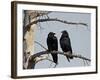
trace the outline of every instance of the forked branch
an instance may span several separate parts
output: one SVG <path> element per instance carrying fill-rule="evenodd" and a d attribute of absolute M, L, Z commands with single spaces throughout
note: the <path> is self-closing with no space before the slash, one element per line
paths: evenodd
<path fill-rule="evenodd" d="M 38 63 L 40 61 L 44 60 L 48 60 L 52 62 L 54 62 L 52 60 L 48 58 L 49 57 L 45 55 L 47 54 L 58 54 L 66 56 L 75 58 L 79 58 L 85 61 L 89 61 L 90 62 L 92 60 L 81 55 L 73 53 L 74 54 L 69 54 L 68 52 L 66 53 L 59 51 L 54 51 L 50 52 L 46 49 L 48 48 L 46 48 L 41 44 L 39 42 L 35 41 L 35 43 L 36 43 L 41 46 L 41 47 L 45 49 L 45 51 L 42 51 L 30 56 L 28 63 L 28 67 L 26 68 L 31 69 L 33 68 L 34 69 L 36 63 Z M 38 58 L 38 59 L 37 60 L 37 58 Z"/>
<path fill-rule="evenodd" d="M 30 65 L 30 62 L 32 66 L 33 63 L 35 68 L 35 64 L 40 61 L 44 60 L 48 60 L 52 62 L 54 62 L 52 60 L 48 59 L 49 58 L 44 56 L 47 54 L 58 54 L 70 57 L 72 56 L 74 58 L 79 58 L 83 60 L 88 61 L 90 62 L 91 60 L 90 59 L 80 55 L 74 54 L 70 54 L 64 53 L 60 51 L 58 51 L 48 52 L 48 50 L 46 51 L 42 51 L 30 56 L 29 62 L 28 62 Z M 37 60 L 36 59 L 36 58 L 41 58 Z M 29 66 L 30 69 L 32 67 L 30 66 Z"/>

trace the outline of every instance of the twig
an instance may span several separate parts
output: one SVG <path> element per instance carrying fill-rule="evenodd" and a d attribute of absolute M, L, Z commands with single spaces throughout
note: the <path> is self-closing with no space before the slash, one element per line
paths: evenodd
<path fill-rule="evenodd" d="M 85 66 L 85 62 L 83 58 L 84 67 Z"/>
<path fill-rule="evenodd" d="M 52 21 L 56 21 L 61 22 L 67 24 L 76 25 L 80 25 L 89 26 L 85 23 L 78 22 L 80 23 L 72 22 L 70 22 L 63 20 L 55 18 L 48 18 L 46 19 L 39 19 L 30 23 L 30 25 L 37 24 L 35 23 L 41 22 Z"/>
<path fill-rule="evenodd" d="M 87 61 L 86 60 L 87 65 L 89 65 Z"/>
<path fill-rule="evenodd" d="M 49 18 L 45 19 L 39 19 L 32 22 L 26 26 L 26 28 L 32 26 L 30 25 L 37 24 L 38 22 L 42 22 L 53 21 L 57 21 L 65 24 L 78 25 L 89 26 L 85 23 L 79 22 L 80 23 L 74 22 L 70 22 L 63 20 L 55 18 Z"/>
<path fill-rule="evenodd" d="M 46 50 L 47 52 L 48 49 L 43 46 L 43 45 L 36 41 L 33 41 L 36 43 Z M 49 53 L 48 56 L 49 58 Z"/>
<path fill-rule="evenodd" d="M 49 68 L 52 66 L 52 62 L 49 66 Z"/>
<path fill-rule="evenodd" d="M 35 61 L 35 58 L 42 56 L 40 55 L 49 54 L 59 54 L 70 57 L 72 56 L 74 58 L 79 58 L 90 62 L 91 60 L 85 57 L 79 55 L 71 54 L 64 54 L 63 52 L 59 51 L 54 51 L 50 53 L 51 52 L 46 51 L 42 51 L 40 52 L 39 52 L 33 55 L 31 55 L 31 57 L 28 63 L 30 64 L 30 60 L 32 65 L 33 64 L 34 64 L 34 67 L 35 65 L 34 61 L 35 63 L 34 59 Z M 38 61 L 36 62 L 38 62 L 42 60 L 42 58 Z M 44 58 L 47 60 L 48 60 L 48 58 Z M 51 59 L 50 61 L 52 61 Z M 43 60 L 44 60 L 44 59 L 43 58 Z M 33 60 L 33 63 L 32 62 Z"/>
<path fill-rule="evenodd" d="M 70 57 L 79 58 L 84 60 L 91 61 L 91 60 L 83 56 L 74 54 L 64 54 L 63 52 L 59 51 L 52 51 L 51 53 L 47 51 L 43 51 L 39 52 L 33 55 L 34 58 L 37 57 L 41 56 L 39 55 L 50 54 L 59 54 Z"/>
<path fill-rule="evenodd" d="M 50 52 L 46 49 L 48 48 L 46 48 L 41 44 L 39 42 L 35 41 L 35 43 L 36 43 L 46 50 L 47 51 L 42 51 L 30 56 L 29 62 L 27 63 L 31 64 L 30 66 L 29 64 L 29 69 L 30 67 L 31 69 L 32 62 L 32 60 L 35 68 L 35 64 L 40 61 L 44 60 L 48 60 L 52 62 L 54 61 L 51 60 L 47 58 L 49 57 L 43 58 L 43 57 L 40 56 L 46 55 L 44 54 L 49 54 L 47 55 L 52 54 L 60 54 L 66 56 L 75 58 L 79 58 L 83 60 L 83 61 L 86 60 L 84 61 L 89 61 L 90 63 L 91 60 L 85 57 L 78 54 L 74 54 L 73 52 L 73 54 L 69 54 L 59 51 L 54 51 Z M 38 57 L 40 57 L 42 58 L 40 58 L 40 59 L 36 61 L 37 56 Z M 55 67 L 57 66 L 56 64 Z M 31 63 L 30 62 L 31 60 Z M 85 62 L 84 63 L 85 65 Z"/>
<path fill-rule="evenodd" d="M 36 43 L 46 50 L 48 49 L 46 48 L 38 42 L 37 41 L 33 41 Z"/>
<path fill-rule="evenodd" d="M 32 20 L 33 19 L 41 16 L 47 15 L 53 11 L 47 11 L 43 12 L 45 11 L 41 12 L 43 11 L 38 12 L 40 11 L 36 11 L 31 13 L 28 15 L 32 16 Z M 31 15 L 34 15 L 35 13 L 35 16 L 33 16 Z"/>

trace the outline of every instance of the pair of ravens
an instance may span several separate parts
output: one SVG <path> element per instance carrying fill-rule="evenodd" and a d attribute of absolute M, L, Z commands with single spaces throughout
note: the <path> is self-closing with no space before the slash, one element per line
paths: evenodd
<path fill-rule="evenodd" d="M 65 53 L 69 52 L 69 54 L 72 54 L 72 49 L 70 40 L 68 32 L 65 30 L 61 32 L 63 33 L 62 34 L 60 40 L 60 45 L 63 52 Z M 54 51 L 58 51 L 58 41 L 56 35 L 55 37 L 55 33 L 51 32 L 48 34 L 47 41 L 48 51 L 50 52 Z M 51 53 L 54 63 L 58 64 L 58 55 L 56 54 Z M 66 56 L 67 59 L 70 63 L 70 59 L 73 59 L 73 57 L 70 57 Z"/>

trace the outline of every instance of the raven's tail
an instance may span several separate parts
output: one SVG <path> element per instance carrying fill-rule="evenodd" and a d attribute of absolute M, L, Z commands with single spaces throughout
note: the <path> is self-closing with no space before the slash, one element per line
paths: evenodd
<path fill-rule="evenodd" d="M 58 64 L 58 55 L 56 54 L 51 54 L 53 59 L 54 63 Z"/>
<path fill-rule="evenodd" d="M 70 59 L 67 55 L 66 57 L 68 61 L 69 63 L 70 61 Z"/>
<path fill-rule="evenodd" d="M 66 56 L 66 57 L 69 63 L 71 58 L 72 60 L 73 58 L 72 54 L 70 51 L 66 53 L 70 55 L 68 56 Z"/>
<path fill-rule="evenodd" d="M 73 59 L 72 55 L 71 57 L 68 58 Z"/>

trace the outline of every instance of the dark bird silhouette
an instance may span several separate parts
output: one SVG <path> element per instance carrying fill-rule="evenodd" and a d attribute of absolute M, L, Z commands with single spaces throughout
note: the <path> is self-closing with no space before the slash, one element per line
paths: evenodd
<path fill-rule="evenodd" d="M 60 40 L 60 45 L 63 52 L 69 52 L 67 53 L 72 54 L 72 49 L 70 40 L 68 32 L 65 30 L 61 32 L 63 33 L 62 34 Z M 72 57 L 70 57 L 66 56 L 69 62 L 71 61 L 69 60 L 74 58 Z"/>
<path fill-rule="evenodd" d="M 49 52 L 54 51 L 58 51 L 58 41 L 56 35 L 55 37 L 55 33 L 51 32 L 48 34 L 47 41 L 48 51 L 51 51 Z M 58 62 L 58 55 L 56 54 L 51 53 L 53 60 L 57 65 Z"/>

